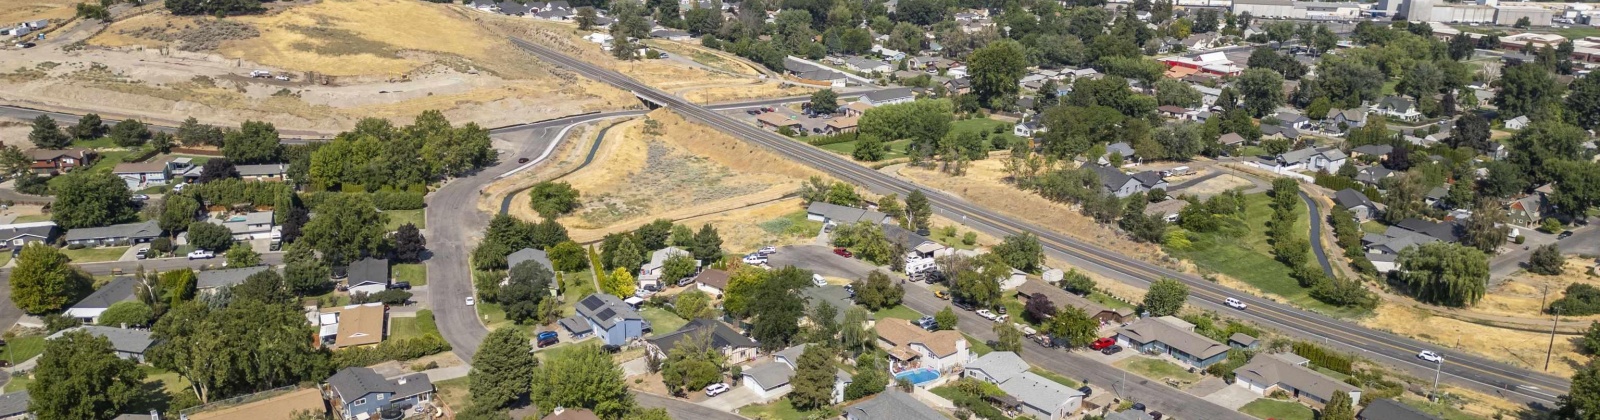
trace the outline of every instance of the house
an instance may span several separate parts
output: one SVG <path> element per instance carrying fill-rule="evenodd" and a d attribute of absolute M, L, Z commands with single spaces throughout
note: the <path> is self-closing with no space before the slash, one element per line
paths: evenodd
<path fill-rule="evenodd" d="M 1441 420 L 1441 418 L 1421 411 L 1392 399 L 1377 399 L 1369 403 L 1355 416 L 1359 420 Z"/>
<path fill-rule="evenodd" d="M 288 164 L 280 163 L 266 164 L 238 165 L 235 168 L 241 179 L 249 181 L 276 181 L 280 182 L 285 180 L 288 168 Z"/>
<path fill-rule="evenodd" d="M 842 416 L 844 420 L 947 420 L 946 416 L 937 411 L 908 394 L 897 389 L 891 389 L 844 408 Z"/>
<path fill-rule="evenodd" d="M 1185 365 L 1197 368 L 1205 368 L 1226 358 L 1228 346 L 1214 341 L 1193 331 L 1193 325 L 1172 316 L 1155 318 L 1145 318 L 1118 329 L 1116 333 L 1117 342 L 1130 350 L 1146 353 L 1157 352 L 1170 355 Z"/>
<path fill-rule="evenodd" d="M 1146 192 L 1155 188 L 1165 189 L 1169 186 L 1158 173 L 1151 171 L 1145 171 L 1133 175 L 1129 175 L 1109 166 L 1093 165 L 1090 167 L 1098 176 L 1104 192 L 1113 194 L 1120 198 L 1124 198 L 1137 193 Z"/>
<path fill-rule="evenodd" d="M 1069 306 L 1079 308 L 1102 325 L 1118 325 L 1133 319 L 1135 314 L 1133 310 L 1126 308 L 1114 309 L 1049 284 L 1039 280 L 1029 280 L 1016 287 L 1017 295 L 1026 299 L 1031 299 L 1035 296 L 1042 295 L 1058 308 Z"/>
<path fill-rule="evenodd" d="M 915 99 L 914 92 L 911 88 L 894 88 L 874 91 L 861 95 L 858 99 L 858 101 L 874 107 L 888 105 L 911 102 Z"/>
<path fill-rule="evenodd" d="M 1310 128 L 1311 124 L 1310 119 L 1297 113 L 1291 112 L 1278 112 L 1271 117 L 1278 119 L 1281 126 L 1294 128 L 1298 130 L 1306 130 Z"/>
<path fill-rule="evenodd" d="M 350 294 L 359 293 L 373 294 L 387 290 L 391 280 L 391 274 L 388 259 L 378 259 L 368 257 L 349 264 L 347 271 L 347 289 Z"/>
<path fill-rule="evenodd" d="M 1157 108 L 1158 113 L 1163 117 L 1181 120 L 1189 119 L 1189 110 L 1180 106 L 1172 105 L 1163 105 Z"/>
<path fill-rule="evenodd" d="M 1291 354 L 1261 354 L 1254 357 L 1246 364 L 1233 370 L 1238 380 L 1234 383 L 1259 395 L 1267 395 L 1279 390 L 1289 393 L 1293 397 L 1317 407 L 1323 406 L 1337 393 L 1347 393 L 1351 402 L 1360 401 L 1361 392 L 1359 388 L 1328 376 L 1307 367 L 1308 359 Z"/>
<path fill-rule="evenodd" d="M 1530 122 L 1529 118 L 1527 116 L 1523 115 L 1504 121 L 1503 127 L 1509 130 L 1521 130 L 1527 127 Z"/>
<path fill-rule="evenodd" d="M 152 333 L 145 330 L 127 329 L 115 327 L 91 325 L 87 325 L 61 330 L 45 338 L 50 341 L 73 331 L 83 331 L 95 336 L 106 338 L 111 342 L 114 354 L 120 358 L 141 363 L 145 362 L 145 354 L 155 343 Z"/>
<path fill-rule="evenodd" d="M 807 205 L 807 219 L 835 225 L 844 224 L 854 224 L 860 222 L 867 222 L 873 224 L 882 224 L 890 222 L 893 218 L 883 213 L 875 211 L 817 201 Z"/>
<path fill-rule="evenodd" d="M 802 344 L 775 352 L 771 361 L 743 370 L 741 379 L 743 386 L 752 390 L 761 402 L 771 401 L 787 394 L 792 388 L 790 383 L 798 368 L 798 361 L 809 344 Z M 842 396 L 843 389 L 839 389 L 837 394 Z"/>
<path fill-rule="evenodd" d="M 829 135 L 854 132 L 856 131 L 860 117 L 854 116 L 842 116 L 828 119 L 824 125 L 824 133 Z"/>
<path fill-rule="evenodd" d="M 87 324 L 96 324 L 99 320 L 99 316 L 115 303 L 134 300 L 134 290 L 138 281 L 131 276 L 115 277 L 112 281 L 101 287 L 66 310 L 63 315 L 77 319 Z"/>
<path fill-rule="evenodd" d="M 1364 221 L 1369 220 L 1376 216 L 1377 208 L 1375 204 L 1362 193 L 1350 188 L 1346 188 L 1337 192 L 1334 200 L 1338 205 L 1352 213 L 1357 221 Z"/>
<path fill-rule="evenodd" d="M 686 324 L 676 331 L 645 340 L 645 346 L 648 352 L 656 357 L 664 359 L 674 347 L 689 340 L 704 340 L 710 349 L 715 349 L 721 352 L 729 363 L 736 364 L 754 360 L 760 345 L 753 340 L 740 334 L 723 322 L 707 319 L 696 319 Z"/>
<path fill-rule="evenodd" d="M 1260 348 L 1260 341 L 1258 338 L 1247 335 L 1243 333 L 1233 333 L 1228 340 L 1228 344 L 1231 348 L 1235 348 L 1249 350 L 1254 350 Z"/>
<path fill-rule="evenodd" d="M 904 269 L 905 273 L 914 273 L 934 269 L 935 258 L 950 255 L 953 249 L 909 230 L 892 223 L 883 223 L 882 232 L 891 244 L 896 244 L 906 251 L 903 257 L 906 263 Z"/>
<path fill-rule="evenodd" d="M 1413 245 L 1417 245 L 1440 241 L 1447 242 L 1459 242 L 1462 221 L 1453 221 L 1449 223 L 1432 222 L 1414 218 L 1407 218 L 1389 227 L 1382 234 L 1365 234 L 1362 239 L 1364 248 L 1370 253 L 1397 254 L 1402 250 Z"/>
<path fill-rule="evenodd" d="M 1106 148 L 1105 153 L 1100 159 L 1098 163 L 1101 165 L 1110 165 L 1110 158 L 1114 155 L 1122 157 L 1125 162 L 1137 156 L 1131 145 L 1125 142 L 1109 143 Z"/>
<path fill-rule="evenodd" d="M 886 73 L 892 70 L 889 64 L 884 61 L 852 56 L 840 60 L 845 67 L 850 70 L 863 73 Z"/>
<path fill-rule="evenodd" d="M 368 304 L 349 305 L 327 312 L 318 312 L 319 331 L 317 344 L 321 347 L 333 349 L 380 344 L 387 335 L 388 314 L 386 305 L 382 303 L 366 303 Z"/>
<path fill-rule="evenodd" d="M 724 270 L 712 269 L 707 269 L 701 271 L 694 279 L 697 288 L 715 298 L 720 298 L 726 291 L 730 277 L 730 273 Z"/>
<path fill-rule="evenodd" d="M 97 156 L 96 152 L 91 149 L 79 148 L 70 148 L 68 149 L 32 149 L 25 152 L 31 160 L 30 170 L 37 175 L 42 175 L 46 176 L 69 172 L 77 167 L 90 165 Z"/>
<path fill-rule="evenodd" d="M 781 112 L 768 112 L 757 115 L 757 122 L 762 128 L 775 131 L 780 131 L 786 127 L 795 132 L 803 132 L 803 127 L 799 120 L 792 115 Z"/>
<path fill-rule="evenodd" d="M 240 215 L 233 215 L 226 219 L 206 218 L 207 222 L 225 227 L 229 229 L 235 241 L 246 241 L 258 239 L 274 239 L 280 235 L 280 228 L 274 227 L 274 211 L 258 211 Z"/>
<path fill-rule="evenodd" d="M 556 407 L 551 414 L 542 418 L 542 420 L 600 420 L 600 418 L 590 410 L 581 408 L 573 409 L 569 409 L 562 407 Z"/>
<path fill-rule="evenodd" d="M 971 92 L 972 88 L 971 80 L 963 77 L 964 78 L 953 78 L 942 83 L 942 86 L 945 88 L 948 95 L 963 95 Z"/>
<path fill-rule="evenodd" d="M 1154 420 L 1153 416 L 1145 411 L 1137 410 L 1131 408 L 1118 412 L 1113 412 L 1104 416 L 1104 420 Z"/>
<path fill-rule="evenodd" d="M 1189 205 L 1189 201 L 1181 199 L 1167 199 L 1160 202 L 1148 204 L 1145 209 L 1144 215 L 1158 217 L 1170 223 L 1175 223 L 1179 221 L 1181 211 Z"/>
<path fill-rule="evenodd" d="M 1358 170 L 1355 180 L 1361 183 L 1373 186 L 1380 186 L 1383 179 L 1393 176 L 1395 172 L 1378 165 L 1372 165 L 1374 166 L 1364 167 Z"/>
<path fill-rule="evenodd" d="M 826 285 L 815 287 L 809 287 L 802 289 L 800 293 L 806 304 L 808 314 L 814 313 L 816 307 L 824 303 L 831 305 L 835 310 L 833 322 L 842 322 L 848 309 L 855 305 L 852 292 L 839 285 Z M 867 318 L 871 319 L 873 315 L 869 313 Z"/>
<path fill-rule="evenodd" d="M 1512 223 L 1525 226 L 1532 226 L 1540 223 L 1543 219 L 1543 210 L 1545 207 L 1545 199 L 1543 194 L 1532 194 L 1511 201 L 1507 206 L 1509 219 Z"/>
<path fill-rule="evenodd" d="M 846 104 L 840 108 L 844 115 L 849 116 L 854 116 L 858 117 L 863 115 L 868 110 L 869 110 L 875 107 L 873 105 L 857 101 L 859 102 L 853 102 Z"/>
<path fill-rule="evenodd" d="M 1328 127 L 1338 128 L 1341 124 L 1348 128 L 1362 127 L 1366 124 L 1368 112 L 1361 109 L 1330 109 L 1324 120 Z"/>
<path fill-rule="evenodd" d="M 606 345 L 622 345 L 635 338 L 642 337 L 646 322 L 633 306 L 627 304 L 617 297 L 607 294 L 597 293 L 588 295 L 578 302 L 575 308 L 578 317 L 582 318 L 588 326 L 590 332 L 599 336 Z"/>
<path fill-rule="evenodd" d="M 66 232 L 64 238 L 68 245 L 101 246 L 122 246 L 148 242 L 160 236 L 162 232 L 157 221 L 151 220 L 149 221 L 114 225 L 101 227 L 72 229 Z"/>
<path fill-rule="evenodd" d="M 532 261 L 537 263 L 550 270 L 554 270 L 553 265 L 546 252 L 542 250 L 533 248 L 524 248 L 506 256 L 507 263 L 507 267 L 515 267 L 524 262 Z"/>
<path fill-rule="evenodd" d="M 1351 148 L 1349 155 L 1350 157 L 1375 156 L 1379 160 L 1385 160 L 1389 154 L 1393 151 L 1394 147 L 1386 144 L 1370 144 Z"/>
<path fill-rule="evenodd" d="M 1219 142 L 1225 146 L 1238 146 L 1243 144 L 1245 140 L 1242 136 L 1236 133 L 1229 133 L 1219 136 Z"/>
<path fill-rule="evenodd" d="M 1001 290 L 1014 290 L 1028 280 L 1027 276 L 1027 272 L 1012 268 L 1008 275 L 997 279 Z"/>
<path fill-rule="evenodd" d="M 0 249 L 20 248 L 29 244 L 35 243 L 52 244 L 60 232 L 53 220 L 40 222 L 19 223 L 0 225 L 0 245 Z"/>
<path fill-rule="evenodd" d="M 951 330 L 930 332 L 903 319 L 885 319 L 876 323 L 879 346 L 887 349 L 892 363 L 892 370 L 896 372 L 917 367 L 943 371 L 965 364 L 971 357 L 966 340 L 959 332 Z"/>
<path fill-rule="evenodd" d="M 0 395 L 0 420 L 22 420 L 31 419 L 32 415 L 29 409 L 30 398 L 27 390 L 25 390 Z"/>
<path fill-rule="evenodd" d="M 692 254 L 685 250 L 670 246 L 651 253 L 650 260 L 642 266 L 638 278 L 639 288 L 647 290 L 659 290 L 663 287 L 662 280 L 666 261 L 674 257 L 683 256 L 693 259 Z M 700 264 L 700 260 L 694 260 L 697 271 Z M 664 279 L 669 282 L 674 283 L 681 279 Z"/>
<path fill-rule="evenodd" d="M 205 270 L 196 272 L 196 289 L 201 293 L 215 293 L 220 289 L 237 285 L 242 283 L 250 276 L 261 272 L 270 270 L 271 266 L 258 266 L 239 268 L 232 268 L 216 270 Z"/>
<path fill-rule="evenodd" d="M 430 404 L 434 396 L 435 389 L 427 375 L 422 373 L 414 373 L 393 378 L 385 378 L 372 369 L 364 367 L 349 367 L 341 370 L 328 378 L 325 384 L 326 396 L 340 418 L 347 420 L 375 418 L 381 410 L 391 405 L 412 406 L 423 404 Z"/>
<path fill-rule="evenodd" d="M 1262 134 L 1261 138 L 1266 139 L 1297 140 L 1300 136 L 1299 130 L 1293 127 L 1283 125 L 1263 124 L 1259 127 Z"/>
<path fill-rule="evenodd" d="M 161 160 L 152 160 L 152 161 L 133 163 L 118 163 L 113 170 L 113 174 L 123 180 L 130 191 L 136 191 L 150 187 L 168 184 L 173 178 L 172 169 L 169 161 Z"/>
<path fill-rule="evenodd" d="M 1030 366 L 1014 352 L 1006 351 L 995 351 L 977 358 L 965 366 L 961 377 L 975 379 L 991 383 L 998 384 L 1027 372 Z"/>
<path fill-rule="evenodd" d="M 1398 267 L 1398 254 L 1390 253 L 1369 253 L 1364 256 L 1372 263 L 1376 271 L 1380 274 L 1386 274 Z"/>
<path fill-rule="evenodd" d="M 1029 365 L 1013 352 L 991 352 L 975 360 L 964 368 L 963 376 L 996 384 L 1005 393 L 1016 400 L 1019 411 L 1036 419 L 1062 419 L 1069 418 L 1081 408 L 1084 393 L 1040 376 L 1029 371 Z"/>
<path fill-rule="evenodd" d="M 1193 34 L 1181 41 L 1181 43 L 1188 51 L 1197 51 L 1211 49 L 1217 46 L 1218 41 L 1221 39 L 1221 35 L 1214 33 L 1203 33 L 1199 34 Z"/>
<path fill-rule="evenodd" d="M 1392 95 L 1380 99 L 1374 104 L 1369 107 L 1369 111 L 1378 113 L 1385 116 L 1392 117 L 1406 121 L 1415 121 L 1421 118 L 1422 114 L 1417 110 L 1413 102 L 1409 99 L 1402 96 Z"/>
<path fill-rule="evenodd" d="M 1319 148 L 1309 147 L 1280 154 L 1277 158 L 1278 171 L 1291 170 L 1289 171 L 1300 170 L 1311 172 L 1319 171 L 1336 172 L 1347 160 L 1347 156 L 1336 147 L 1329 147 Z"/>

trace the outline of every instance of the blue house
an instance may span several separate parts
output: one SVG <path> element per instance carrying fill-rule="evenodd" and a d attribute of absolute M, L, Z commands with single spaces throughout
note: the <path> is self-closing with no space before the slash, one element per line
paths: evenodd
<path fill-rule="evenodd" d="M 390 379 L 385 378 L 369 368 L 361 367 L 352 367 L 341 370 L 326 380 L 326 389 L 328 399 L 341 419 L 378 418 L 381 410 L 394 405 L 403 410 L 409 410 L 420 404 L 431 404 L 436 389 L 425 374 L 415 373 Z"/>
<path fill-rule="evenodd" d="M 1117 330 L 1116 337 L 1118 344 L 1141 353 L 1165 353 L 1182 363 L 1189 366 L 1202 369 L 1210 365 L 1224 360 L 1230 347 L 1193 332 L 1193 325 L 1175 317 L 1163 317 L 1142 319 Z"/>
<path fill-rule="evenodd" d="M 608 345 L 623 345 L 630 339 L 642 336 L 645 325 L 645 321 L 635 309 L 618 298 L 608 294 L 597 293 L 587 296 L 576 305 L 576 311 L 589 325 L 594 335 Z"/>

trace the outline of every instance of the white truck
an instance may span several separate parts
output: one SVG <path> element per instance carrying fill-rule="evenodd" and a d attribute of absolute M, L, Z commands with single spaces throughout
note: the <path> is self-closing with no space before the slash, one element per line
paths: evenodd
<path fill-rule="evenodd" d="M 272 73 L 267 70 L 254 70 L 249 74 L 253 78 L 268 78 L 272 77 Z"/>

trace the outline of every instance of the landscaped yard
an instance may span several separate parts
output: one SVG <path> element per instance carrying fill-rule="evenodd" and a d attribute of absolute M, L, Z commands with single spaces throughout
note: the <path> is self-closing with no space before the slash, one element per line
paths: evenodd
<path fill-rule="evenodd" d="M 157 368 L 150 365 L 140 365 L 139 368 L 146 374 L 145 383 L 160 383 L 169 395 L 175 395 L 185 392 L 193 392 L 188 381 L 179 376 L 176 372 L 172 372 Z"/>
<path fill-rule="evenodd" d="M 1134 305 L 1125 302 L 1112 297 L 1104 292 L 1096 290 L 1088 294 L 1087 298 L 1092 301 L 1099 303 L 1113 309 L 1135 309 Z"/>
<path fill-rule="evenodd" d="M 8 381 L 4 387 L 3 392 L 8 393 L 16 392 L 26 390 L 29 384 L 33 382 L 33 378 L 20 374 L 12 375 L 9 382 Z"/>
<path fill-rule="evenodd" d="M 1199 380 L 1199 374 L 1190 373 L 1183 368 L 1167 360 L 1138 356 L 1134 356 L 1114 363 L 1118 367 L 1149 378 L 1159 380 L 1172 379 L 1191 383 Z"/>
<path fill-rule="evenodd" d="M 404 263 L 402 264 L 395 264 L 391 269 L 395 280 L 407 282 L 414 287 L 427 285 L 427 272 L 425 264 L 415 263 Z"/>
<path fill-rule="evenodd" d="M 665 309 L 654 307 L 649 307 L 640 311 L 640 315 L 647 321 L 651 323 L 652 331 L 651 336 L 657 336 L 670 333 L 676 331 L 688 322 L 688 321 Z"/>
<path fill-rule="evenodd" d="M 3 352 L 0 356 L 14 365 L 18 364 L 42 353 L 44 349 L 45 341 L 45 335 L 29 335 L 27 336 L 18 336 L 8 340 Z"/>
<path fill-rule="evenodd" d="M 72 249 L 62 248 L 62 253 L 69 257 L 73 263 L 82 263 L 95 262 L 114 261 L 120 259 L 130 247 L 114 247 L 92 248 Z"/>
<path fill-rule="evenodd" d="M 417 318 L 411 317 L 390 317 L 390 323 L 389 340 L 399 340 L 417 337 L 422 334 L 417 324 Z"/>
<path fill-rule="evenodd" d="M 768 234 L 796 237 L 811 237 L 817 235 L 822 227 L 823 222 L 808 220 L 806 210 L 796 210 L 798 211 L 777 218 L 758 223 L 759 227 Z"/>
<path fill-rule="evenodd" d="M 389 219 L 386 226 L 387 230 L 392 231 L 396 230 L 401 226 L 408 223 L 414 224 L 419 229 L 425 229 L 426 226 L 424 214 L 425 210 L 421 209 L 415 210 L 393 210 L 383 211 L 383 214 L 388 215 Z"/>
<path fill-rule="evenodd" d="M 562 298 L 561 305 L 561 313 L 563 317 L 575 315 L 575 306 L 578 301 L 595 292 L 594 278 L 590 269 L 581 272 L 571 273 L 562 273 L 561 275 L 563 285 L 561 293 Z"/>
<path fill-rule="evenodd" d="M 467 377 L 446 380 L 433 382 L 437 394 L 446 404 L 459 410 L 467 404 L 469 396 L 469 385 Z"/>
<path fill-rule="evenodd" d="M 740 415 L 754 419 L 795 420 L 813 418 L 832 418 L 837 417 L 837 413 L 829 409 L 802 412 L 794 408 L 787 398 L 782 398 L 771 403 L 759 405 L 749 405 L 739 409 Z"/>
<path fill-rule="evenodd" d="M 1265 398 L 1260 398 L 1245 405 L 1238 411 L 1263 419 L 1288 420 L 1314 420 L 1314 414 L 1310 408 L 1295 402 L 1282 401 Z"/>
<path fill-rule="evenodd" d="M 1011 123 L 985 118 L 972 118 L 952 122 L 950 129 L 951 133 L 974 132 L 979 132 L 988 133 L 991 139 L 992 145 L 994 136 L 1000 136 L 1006 139 L 1006 144 L 1009 145 L 1021 139 L 1013 134 L 1012 135 Z M 999 133 L 994 133 L 997 128 L 1002 131 Z"/>
<path fill-rule="evenodd" d="M 1361 223 L 1359 225 L 1363 233 L 1383 234 L 1387 230 L 1387 226 L 1375 220 L 1370 220 Z"/>
<path fill-rule="evenodd" d="M 874 319 L 881 320 L 889 318 L 896 318 L 914 321 L 922 317 L 922 314 L 904 305 L 897 305 L 897 306 L 880 310 L 874 313 Z"/>
<path fill-rule="evenodd" d="M 961 230 L 947 231 L 947 229 L 941 228 L 932 229 L 930 239 L 953 248 L 968 250 L 977 248 L 977 244 L 965 244 L 962 240 L 963 235 L 970 230 L 966 231 Z"/>

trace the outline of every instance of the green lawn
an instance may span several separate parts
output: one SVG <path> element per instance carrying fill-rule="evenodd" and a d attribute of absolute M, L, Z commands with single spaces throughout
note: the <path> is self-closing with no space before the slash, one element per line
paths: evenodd
<path fill-rule="evenodd" d="M 1399 80 L 1397 79 L 1392 79 L 1385 82 L 1381 89 L 1381 95 L 1392 95 L 1396 94 L 1396 90 Z"/>
<path fill-rule="evenodd" d="M 411 317 L 390 317 L 390 328 L 388 340 L 399 340 L 417 337 L 423 335 L 418 325 L 417 318 Z"/>
<path fill-rule="evenodd" d="M 60 251 L 66 255 L 75 263 L 101 262 L 118 260 L 125 254 L 129 247 L 105 247 L 103 248 L 96 248 L 68 249 L 64 248 Z"/>
<path fill-rule="evenodd" d="M 469 385 L 467 377 L 458 378 L 433 382 L 437 395 L 447 404 L 453 407 L 465 407 L 468 402 L 469 392 Z"/>
<path fill-rule="evenodd" d="M 969 250 L 977 248 L 977 244 L 965 244 L 962 240 L 964 234 L 971 230 L 958 230 L 952 235 L 942 228 L 931 229 L 931 234 L 930 239 L 953 248 Z"/>
<path fill-rule="evenodd" d="M 653 307 L 640 310 L 640 314 L 645 320 L 650 322 L 652 327 L 652 336 L 657 336 L 674 332 L 685 325 L 688 321 L 665 309 Z"/>
<path fill-rule="evenodd" d="M 909 140 L 899 140 L 886 143 L 888 150 L 884 155 L 883 160 L 887 160 L 905 157 L 906 147 L 912 142 Z M 856 147 L 856 140 L 819 146 L 820 148 L 847 156 L 852 156 Z"/>
<path fill-rule="evenodd" d="M 1383 234 L 1387 230 L 1387 226 L 1375 220 L 1370 220 L 1361 223 L 1360 227 L 1363 233 Z"/>
<path fill-rule="evenodd" d="M 81 170 L 99 171 L 108 173 L 118 164 L 123 163 L 122 158 L 132 152 L 124 151 L 105 151 L 100 153 L 100 157 L 95 162 L 92 166 Z M 49 179 L 46 183 L 53 187 L 59 184 L 61 177 L 57 176 Z"/>
<path fill-rule="evenodd" d="M 507 326 L 514 324 L 508 320 L 504 311 L 498 304 L 477 300 L 474 305 L 480 318 L 487 329 L 491 331 L 503 326 Z"/>
<path fill-rule="evenodd" d="M 1480 418 L 1467 413 L 1447 404 L 1443 404 L 1435 403 L 1424 400 L 1409 398 L 1401 398 L 1400 401 L 1406 405 L 1424 412 L 1441 418 L 1445 420 L 1472 420 Z"/>
<path fill-rule="evenodd" d="M 568 316 L 575 315 L 575 305 L 581 299 L 595 292 L 594 278 L 591 270 L 585 270 L 580 272 L 561 274 L 562 282 L 562 316 Z"/>
<path fill-rule="evenodd" d="M 12 223 L 20 223 L 43 222 L 52 220 L 50 214 L 33 214 L 29 215 L 21 215 L 14 219 Z"/>
<path fill-rule="evenodd" d="M 897 305 L 897 306 L 880 310 L 874 313 L 874 319 L 881 320 L 889 318 L 895 318 L 915 321 L 924 315 L 904 305 Z"/>
<path fill-rule="evenodd" d="M 981 356 L 992 352 L 995 350 L 986 344 L 983 340 L 978 339 L 968 334 L 963 333 L 963 335 L 969 344 L 969 348 L 977 355 Z"/>
<path fill-rule="evenodd" d="M 993 136 L 999 136 L 1005 138 L 1008 145 L 1015 141 L 1020 140 L 1020 138 L 1012 134 L 1011 123 L 985 118 L 973 118 L 969 119 L 951 122 L 950 132 L 954 133 L 969 132 L 981 132 L 988 133 L 991 137 L 991 145 Z M 1000 128 L 1002 133 L 995 133 L 996 128 Z"/>
<path fill-rule="evenodd" d="M 109 136 L 90 140 L 77 140 L 72 143 L 72 147 L 88 148 L 95 149 L 118 147 Z"/>
<path fill-rule="evenodd" d="M 1078 388 L 1082 385 L 1074 380 L 1051 371 L 1035 367 L 1030 367 L 1029 371 L 1045 378 L 1074 389 Z"/>
<path fill-rule="evenodd" d="M 319 304 L 325 299 L 332 299 L 328 305 L 324 305 L 324 307 L 337 307 L 347 305 L 350 300 L 347 294 L 341 294 L 334 291 L 330 291 L 321 295 L 313 296 L 308 296 L 302 299 L 302 302 L 306 304 Z"/>
<path fill-rule="evenodd" d="M 394 264 L 391 269 L 395 280 L 408 282 L 412 287 L 423 286 L 427 284 L 427 272 L 425 264 L 415 263 Z"/>
<path fill-rule="evenodd" d="M 782 398 L 771 403 L 759 405 L 749 405 L 738 409 L 738 414 L 754 419 L 791 420 L 797 420 L 815 418 L 833 418 L 838 416 L 837 412 L 830 408 L 812 411 L 801 411 L 795 408 L 787 398 Z"/>
<path fill-rule="evenodd" d="M 1350 375 L 1345 374 L 1338 372 L 1319 366 L 1314 369 L 1318 372 L 1340 381 L 1341 382 L 1350 377 Z"/>
<path fill-rule="evenodd" d="M 1316 417 L 1311 409 L 1298 403 L 1261 398 L 1244 405 L 1238 411 L 1263 419 L 1290 420 L 1312 420 Z"/>
<path fill-rule="evenodd" d="M 6 265 L 11 261 L 12 257 L 12 252 L 0 252 L 0 266 Z"/>
<path fill-rule="evenodd" d="M 386 228 L 390 231 L 395 231 L 401 226 L 408 223 L 414 224 L 419 229 L 426 229 L 424 213 L 425 209 L 418 209 L 416 210 L 393 210 L 383 211 L 389 218 Z"/>
<path fill-rule="evenodd" d="M 1096 290 L 1090 293 L 1087 297 L 1090 300 L 1101 304 L 1113 309 L 1135 309 L 1136 306 L 1115 298 L 1101 291 Z"/>
<path fill-rule="evenodd" d="M 953 384 L 948 384 L 928 389 L 931 393 L 952 401 L 961 397 L 964 395 L 961 391 L 955 388 Z"/>
<path fill-rule="evenodd" d="M 30 335 L 26 336 L 20 336 L 7 340 L 3 352 L 0 356 L 14 365 L 20 363 L 43 353 L 45 344 L 45 335 Z"/>
<path fill-rule="evenodd" d="M 140 365 L 138 368 L 146 374 L 145 383 L 160 383 L 165 390 L 170 395 L 186 392 L 192 392 L 189 382 L 181 377 L 175 372 L 171 372 L 148 365 Z"/>
<path fill-rule="evenodd" d="M 1119 361 L 1114 364 L 1118 367 L 1149 378 L 1158 380 L 1171 379 L 1192 383 L 1199 380 L 1199 374 L 1190 373 L 1183 368 L 1171 362 L 1161 359 L 1136 356 Z"/>
<path fill-rule="evenodd" d="M 819 233 L 823 222 L 808 220 L 806 210 L 799 210 L 781 217 L 761 222 L 756 225 L 769 234 L 800 238 L 813 237 Z"/>
<path fill-rule="evenodd" d="M 10 381 L 5 384 L 3 392 L 8 393 L 26 390 L 29 384 L 30 384 L 34 381 L 31 377 L 22 375 L 12 375 Z"/>

